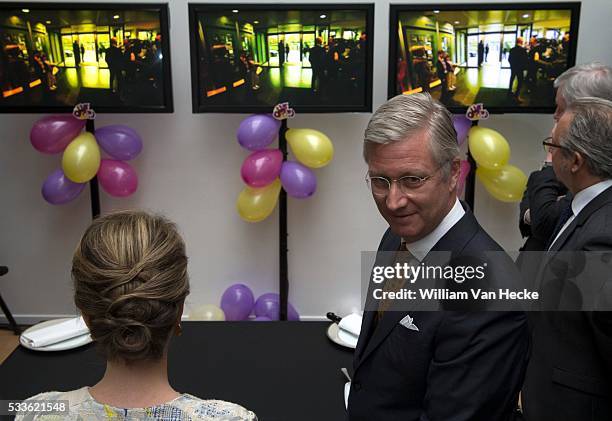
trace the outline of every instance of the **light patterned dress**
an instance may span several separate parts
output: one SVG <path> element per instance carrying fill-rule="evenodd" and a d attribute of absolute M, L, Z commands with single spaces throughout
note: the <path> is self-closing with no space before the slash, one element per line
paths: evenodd
<path fill-rule="evenodd" d="M 58 415 L 35 413 L 16 416 L 15 421 L 28 421 L 32 420 L 45 421 L 133 421 L 258 421 L 255 414 L 239 405 L 221 400 L 203 400 L 188 394 L 182 394 L 170 402 L 146 408 L 135 408 L 123 409 L 99 403 L 92 398 L 87 387 L 67 392 L 49 392 L 39 394 L 28 399 L 28 401 L 39 400 L 52 401 L 67 400 L 69 404 L 69 415 Z"/>

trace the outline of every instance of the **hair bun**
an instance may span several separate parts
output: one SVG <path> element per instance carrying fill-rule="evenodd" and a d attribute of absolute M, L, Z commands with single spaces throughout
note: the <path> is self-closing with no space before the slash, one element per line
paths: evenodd
<path fill-rule="evenodd" d="M 138 359 L 149 354 L 152 340 L 152 333 L 149 327 L 141 323 L 134 321 L 121 321 L 117 326 L 110 334 L 110 343 L 113 354 L 120 355 L 129 360 Z"/>

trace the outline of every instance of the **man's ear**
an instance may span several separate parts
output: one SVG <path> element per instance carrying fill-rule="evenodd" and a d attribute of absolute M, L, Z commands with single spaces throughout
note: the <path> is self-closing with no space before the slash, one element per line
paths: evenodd
<path fill-rule="evenodd" d="M 571 159 L 570 171 L 574 174 L 578 172 L 586 166 L 586 161 L 584 157 L 578 152 L 574 151 L 572 154 Z"/>
<path fill-rule="evenodd" d="M 460 173 L 461 164 L 461 160 L 459 158 L 455 158 L 451 163 L 449 178 L 450 178 L 449 183 L 449 191 L 457 190 L 456 189 L 458 184 Z"/>

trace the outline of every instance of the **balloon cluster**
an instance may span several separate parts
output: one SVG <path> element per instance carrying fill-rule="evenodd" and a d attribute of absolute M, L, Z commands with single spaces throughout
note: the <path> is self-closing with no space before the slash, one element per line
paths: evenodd
<path fill-rule="evenodd" d="M 257 321 L 268 321 L 279 320 L 280 308 L 280 299 L 278 294 L 274 293 L 266 293 L 255 299 L 252 290 L 245 284 L 238 283 L 232 285 L 225 290 L 221 299 L 220 307 L 210 304 L 206 304 L 193 310 L 190 315 L 190 319 L 194 320 L 217 321 L 239 321 L 248 320 L 252 314 L 255 316 L 252 320 Z M 293 321 L 299 321 L 299 315 L 295 308 L 288 302 L 288 320 Z"/>
<path fill-rule="evenodd" d="M 239 195 L 237 201 L 237 209 L 240 216 L 248 222 L 259 222 L 268 217 L 273 211 L 277 203 L 281 187 L 292 197 L 301 199 L 309 197 L 315 193 L 317 185 L 316 177 L 311 168 L 319 168 L 328 164 L 333 156 L 333 145 L 329 138 L 321 132 L 310 129 L 287 129 L 286 139 L 296 160 L 283 160 L 283 153 L 278 149 L 267 149 L 279 133 L 281 122 L 270 115 L 252 115 L 241 122 L 237 134 L 239 145 L 252 152 L 244 161 L 241 168 L 241 176 L 246 186 Z"/>
<path fill-rule="evenodd" d="M 125 161 L 133 159 L 142 151 L 142 139 L 132 128 L 120 125 L 110 125 L 96 130 L 95 134 L 83 132 L 86 122 L 71 115 L 46 116 L 36 122 L 31 130 L 30 139 L 34 149 L 46 154 L 56 154 L 63 152 L 61 167 L 50 174 L 43 183 L 42 194 L 47 202 L 57 205 L 69 202 L 78 196 L 88 181 L 97 176 L 101 186 L 108 194 L 118 197 L 126 197 L 135 192 L 138 185 L 138 178 L 135 170 Z M 107 153 L 111 159 L 102 159 L 100 149 Z"/>
<path fill-rule="evenodd" d="M 279 320 L 280 302 L 279 294 L 273 293 L 265 293 L 255 300 L 253 292 L 247 285 L 238 283 L 232 285 L 225 290 L 222 296 L 220 306 L 224 313 L 227 320 L 236 321 L 247 320 L 252 313 L 255 317 L 254 321 L 264 321 Z M 292 305 L 288 302 L 288 320 L 299 321 L 299 315 Z"/>
<path fill-rule="evenodd" d="M 510 147 L 508 142 L 501 134 L 494 130 L 474 125 L 469 132 L 469 146 L 470 152 L 478 165 L 476 175 L 483 184 L 488 192 L 495 198 L 504 202 L 520 202 L 527 183 L 527 177 L 524 172 L 515 166 L 508 164 L 510 157 Z"/>

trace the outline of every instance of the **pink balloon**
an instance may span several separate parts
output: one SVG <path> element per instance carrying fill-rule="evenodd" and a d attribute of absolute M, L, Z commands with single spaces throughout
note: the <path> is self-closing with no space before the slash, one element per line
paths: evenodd
<path fill-rule="evenodd" d="M 137 190 L 138 184 L 138 177 L 135 170 L 128 163 L 117 160 L 102 159 L 97 176 L 101 186 L 106 192 L 112 196 L 119 197 L 126 197 L 131 195 Z"/>
<path fill-rule="evenodd" d="M 273 182 L 279 176 L 283 161 L 283 155 L 281 151 L 277 149 L 265 150 L 256 151 L 249 155 L 244 161 L 241 168 L 241 176 L 244 182 L 251 187 L 263 187 Z"/>
<path fill-rule="evenodd" d="M 471 169 L 470 163 L 466 160 L 462 160 L 460 164 L 460 171 L 457 188 L 457 194 L 459 195 L 464 192 L 463 191 L 465 186 L 466 179 Z"/>
<path fill-rule="evenodd" d="M 62 152 L 73 139 L 81 132 L 85 125 L 86 121 L 77 119 L 71 115 L 65 115 L 47 116 L 37 121 L 33 126 L 30 133 L 30 139 L 34 148 L 40 152 L 50 154 L 54 154 Z"/>

